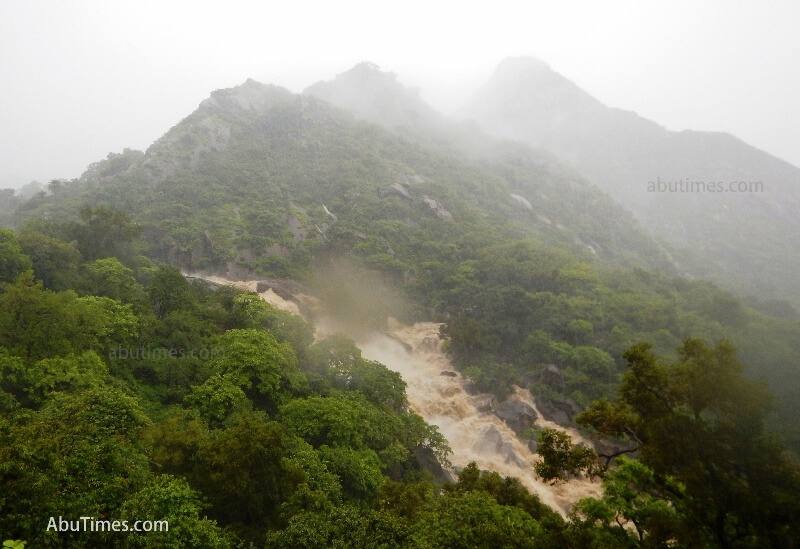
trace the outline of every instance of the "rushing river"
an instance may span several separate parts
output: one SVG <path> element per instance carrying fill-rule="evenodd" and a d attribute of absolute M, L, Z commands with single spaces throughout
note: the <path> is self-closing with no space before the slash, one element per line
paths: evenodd
<path fill-rule="evenodd" d="M 407 384 L 407 395 L 410 407 L 428 422 L 437 426 L 448 441 L 453 453 L 450 459 L 455 469 L 462 468 L 474 460 L 481 469 L 494 471 L 502 475 L 516 477 L 545 503 L 565 515 L 573 503 L 582 497 L 600 495 L 600 484 L 583 479 L 574 479 L 567 483 L 552 484 L 541 481 L 534 472 L 533 466 L 539 459 L 505 422 L 492 412 L 493 399 L 490 395 L 472 394 L 467 389 L 467 381 L 454 370 L 442 348 L 439 332 L 440 323 L 421 322 L 408 326 L 390 320 L 388 333 L 373 332 L 349 335 L 347 328 L 322 315 L 314 319 L 318 338 L 336 332 L 343 332 L 354 340 L 366 358 L 378 361 L 400 374 Z M 531 406 L 537 413 L 536 426 L 540 428 L 555 428 L 568 432 L 576 442 L 582 440 L 579 433 L 543 419 L 531 394 L 517 386 L 515 398 Z M 297 303 L 284 299 L 270 289 L 258 295 L 275 307 L 300 315 Z M 218 284 L 229 285 L 255 292 L 258 285 L 257 281 L 237 282 L 214 276 L 202 276 L 206 280 Z"/>

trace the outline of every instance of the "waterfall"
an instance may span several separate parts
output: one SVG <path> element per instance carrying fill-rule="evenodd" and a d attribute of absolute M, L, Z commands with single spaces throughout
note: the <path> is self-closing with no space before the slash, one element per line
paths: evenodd
<path fill-rule="evenodd" d="M 469 382 L 456 372 L 443 350 L 438 323 L 426 322 L 405 325 L 390 319 L 387 334 L 376 331 L 349 333 L 347 327 L 320 313 L 312 318 L 318 339 L 336 332 L 343 332 L 354 340 L 365 358 L 380 362 L 390 369 L 400 373 L 407 385 L 407 396 L 410 408 L 431 424 L 436 425 L 448 441 L 453 453 L 450 459 L 456 471 L 473 461 L 482 469 L 518 478 L 527 489 L 534 493 L 546 504 L 566 517 L 572 504 L 582 497 L 600 497 L 601 488 L 598 482 L 581 478 L 554 484 L 541 481 L 534 472 L 533 466 L 539 459 L 506 423 L 492 412 L 493 396 L 485 394 L 474 394 L 467 390 Z M 535 426 L 539 428 L 554 428 L 567 432 L 575 442 L 589 443 L 576 431 L 543 419 L 530 392 L 515 386 L 515 398 L 531 406 L 536 412 Z M 282 298 L 270 289 L 258 294 L 272 306 L 297 314 L 301 312 L 296 302 Z M 257 292 L 258 281 L 238 282 L 215 276 L 198 276 L 210 282 L 229 285 L 248 291 Z M 314 300 L 308 296 L 294 296 L 310 305 Z"/>

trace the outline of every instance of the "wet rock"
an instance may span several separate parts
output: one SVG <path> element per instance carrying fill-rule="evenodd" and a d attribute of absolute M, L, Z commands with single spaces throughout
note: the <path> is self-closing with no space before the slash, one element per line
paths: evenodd
<path fill-rule="evenodd" d="M 607 439 L 599 439 L 591 441 L 598 455 L 604 456 L 608 456 L 616 454 L 625 450 L 633 449 L 635 446 L 633 442 L 623 443 L 614 442 Z"/>
<path fill-rule="evenodd" d="M 554 388 L 559 391 L 563 391 L 565 387 L 565 378 L 563 373 L 555 364 L 548 364 L 540 371 L 538 379 L 539 382 Z"/>
<path fill-rule="evenodd" d="M 413 453 L 419 465 L 420 469 L 427 471 L 431 474 L 436 482 L 445 482 L 450 483 L 456 480 L 455 475 L 450 471 L 444 469 L 439 462 L 431 449 L 427 447 L 418 447 L 414 448 Z"/>
<path fill-rule="evenodd" d="M 404 199 L 408 201 L 412 201 L 413 199 L 408 190 L 405 186 L 399 183 L 394 183 L 388 188 L 381 191 L 380 196 L 382 198 L 389 196 L 397 196 Z"/>
<path fill-rule="evenodd" d="M 307 238 L 308 234 L 308 228 L 304 226 L 302 222 L 296 216 L 292 216 L 287 219 L 286 224 L 288 229 L 292 235 L 292 239 L 294 243 L 299 242 Z"/>
<path fill-rule="evenodd" d="M 441 376 L 452 377 L 456 377 L 459 375 L 455 372 L 446 370 L 441 372 L 440 373 Z"/>
<path fill-rule="evenodd" d="M 476 407 L 479 412 L 483 414 L 493 413 L 494 409 L 494 408 L 491 402 L 483 402 L 485 403 L 478 404 Z"/>
<path fill-rule="evenodd" d="M 449 221 L 453 220 L 452 214 L 448 211 L 439 203 L 435 200 L 431 198 L 424 194 L 423 198 L 423 202 L 431 212 L 441 219 Z"/>
<path fill-rule="evenodd" d="M 527 199 L 520 195 L 513 194 L 508 195 L 517 203 L 522 206 L 529 210 L 533 210 L 531 203 Z"/>
<path fill-rule="evenodd" d="M 501 450 L 504 441 L 502 435 L 497 427 L 494 425 L 489 424 L 483 431 L 475 444 L 475 449 L 487 453 L 496 452 Z"/>
<path fill-rule="evenodd" d="M 526 461 L 517 454 L 512 443 L 504 438 L 503 435 L 495 425 L 490 424 L 483 429 L 483 431 L 480 436 L 476 441 L 474 445 L 474 449 L 484 454 L 496 454 L 501 456 L 506 463 L 511 463 L 521 467 L 527 465 Z"/>
<path fill-rule="evenodd" d="M 297 302 L 295 295 L 305 293 L 304 287 L 299 283 L 290 279 L 269 279 L 258 281 L 256 287 L 256 293 L 263 293 L 270 289 L 277 295 L 283 299 L 288 301 Z"/>
<path fill-rule="evenodd" d="M 534 439 L 530 439 L 529 441 L 528 439 L 527 445 L 529 449 L 533 454 L 538 453 L 538 440 Z"/>
<path fill-rule="evenodd" d="M 500 404 L 495 411 L 495 414 L 507 424 L 515 433 L 520 434 L 533 425 L 538 417 L 533 407 L 526 403 L 516 398 L 512 397 Z"/>
<path fill-rule="evenodd" d="M 573 423 L 573 417 L 582 410 L 581 406 L 572 399 L 567 397 L 554 397 L 548 398 L 537 399 L 537 406 L 543 417 L 561 425 L 568 425 Z"/>

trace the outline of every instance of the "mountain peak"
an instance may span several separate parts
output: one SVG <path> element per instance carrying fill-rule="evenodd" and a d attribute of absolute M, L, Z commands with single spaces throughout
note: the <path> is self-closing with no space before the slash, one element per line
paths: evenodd
<path fill-rule="evenodd" d="M 364 61 L 345 72 L 339 74 L 332 80 L 319 82 L 306 88 L 303 93 L 326 101 L 336 106 L 354 113 L 361 118 L 389 127 L 417 125 L 421 122 L 435 119 L 438 115 L 420 98 L 417 90 L 405 86 L 397 80 L 396 74 L 380 70 L 379 66 L 371 62 Z"/>
<path fill-rule="evenodd" d="M 263 110 L 292 99 L 294 95 L 287 89 L 276 85 L 264 84 L 249 78 L 245 82 L 235 87 L 217 90 L 211 93 L 210 97 L 205 100 L 200 104 L 200 108 L 206 110 L 232 109 L 242 111 Z"/>
<path fill-rule="evenodd" d="M 469 112 L 477 105 L 486 103 L 489 98 L 506 106 L 513 105 L 515 111 L 543 110 L 540 114 L 544 117 L 554 109 L 561 111 L 581 112 L 605 109 L 603 104 L 574 83 L 554 70 L 542 60 L 532 57 L 510 57 L 501 61 L 488 82 L 462 110 Z"/>

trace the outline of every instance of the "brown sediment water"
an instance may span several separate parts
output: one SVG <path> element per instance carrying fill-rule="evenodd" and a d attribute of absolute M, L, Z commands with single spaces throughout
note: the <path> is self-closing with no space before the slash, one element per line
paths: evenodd
<path fill-rule="evenodd" d="M 451 461 L 457 469 L 473 461 L 482 469 L 517 478 L 544 502 L 564 515 L 579 498 L 601 495 L 599 483 L 583 479 L 573 479 L 568 482 L 555 484 L 545 483 L 534 472 L 533 466 L 539 459 L 505 422 L 491 411 L 491 397 L 483 394 L 472 394 L 466 390 L 468 381 L 455 371 L 443 350 L 439 332 L 440 324 L 425 322 L 408 325 L 390 322 L 388 335 L 374 334 L 355 340 L 365 357 L 379 362 L 400 373 L 407 384 L 407 394 L 410 407 L 430 423 L 436 425 L 447 439 L 453 451 Z M 515 387 L 516 397 L 536 409 L 538 417 L 535 423 L 538 428 L 555 428 L 568 432 L 576 442 L 585 442 L 575 430 L 568 429 L 542 418 L 530 393 L 526 390 Z"/>
<path fill-rule="evenodd" d="M 565 516 L 576 501 L 583 497 L 599 497 L 602 491 L 598 482 L 582 478 L 554 484 L 544 482 L 534 473 L 534 465 L 539 459 L 508 425 L 492 412 L 493 398 L 489 395 L 471 393 L 468 389 L 468 381 L 455 371 L 442 347 L 438 323 L 422 322 L 404 325 L 390 319 L 387 333 L 372 331 L 355 332 L 323 314 L 312 318 L 318 339 L 339 331 L 354 339 L 366 359 L 375 360 L 401 374 L 407 385 L 407 396 L 410 408 L 439 429 L 447 439 L 453 453 L 450 459 L 456 471 L 473 461 L 482 469 L 518 478 L 527 489 L 534 493 L 546 504 Z M 515 397 L 531 406 L 537 413 L 536 427 L 560 429 L 571 435 L 574 441 L 589 444 L 577 431 L 543 419 L 530 392 L 515 386 Z M 272 306 L 300 315 L 298 304 L 280 297 L 270 289 L 258 294 Z M 216 284 L 225 284 L 256 293 L 257 281 L 238 282 L 215 276 L 198 276 Z M 311 296 L 295 296 L 299 301 L 314 302 Z"/>

